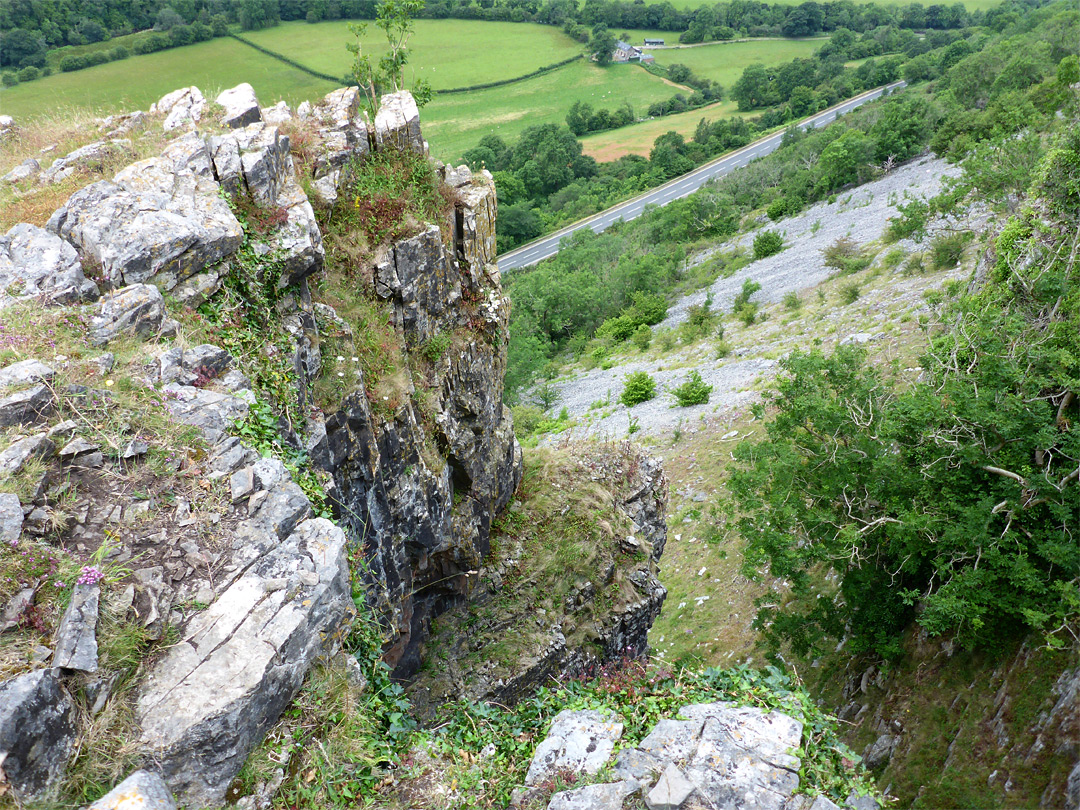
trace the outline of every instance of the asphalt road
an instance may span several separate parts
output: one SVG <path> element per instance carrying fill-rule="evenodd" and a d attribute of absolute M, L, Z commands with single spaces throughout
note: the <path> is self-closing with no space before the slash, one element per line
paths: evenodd
<path fill-rule="evenodd" d="M 564 237 L 583 228 L 589 228 L 598 234 L 619 221 L 628 221 L 640 216 L 647 206 L 662 206 L 693 193 L 710 180 L 728 173 L 774 151 L 781 143 L 783 136 L 782 132 L 767 137 L 712 161 L 659 187 L 571 225 L 503 255 L 497 259 L 501 272 L 531 265 L 556 254 Z M 906 87 L 906 82 L 900 81 L 862 94 L 801 121 L 798 125 L 801 129 L 820 128 L 834 121 L 838 115 L 848 112 L 890 91 Z"/>

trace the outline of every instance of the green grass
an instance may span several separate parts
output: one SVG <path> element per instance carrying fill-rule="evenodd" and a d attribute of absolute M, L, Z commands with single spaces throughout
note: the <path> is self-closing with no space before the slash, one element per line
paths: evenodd
<path fill-rule="evenodd" d="M 512 78 L 530 73 L 541 67 L 565 60 L 583 52 L 583 46 L 565 35 L 559 28 L 537 24 L 456 20 L 416 20 L 416 29 L 409 42 L 410 63 L 406 68 L 406 77 L 427 79 L 435 90 L 467 86 Z M 288 23 L 260 31 L 246 32 L 243 36 L 262 47 L 272 50 L 314 70 L 334 76 L 343 76 L 348 72 L 352 56 L 346 51 L 346 44 L 355 41 L 343 20 L 316 24 L 302 22 Z M 371 24 L 362 42 L 365 52 L 377 59 L 388 49 L 382 32 Z"/>
<path fill-rule="evenodd" d="M 655 101 L 668 98 L 676 91 L 661 79 L 646 72 L 636 65 L 614 65 L 602 68 L 583 60 L 548 74 L 511 85 L 473 93 L 437 96 L 421 113 L 425 134 L 436 157 L 453 161 L 485 135 L 494 134 L 512 142 L 525 127 L 545 123 L 564 124 L 567 109 L 576 101 L 585 101 L 597 108 L 615 108 L 628 100 L 640 115 Z"/>
<path fill-rule="evenodd" d="M 968 11 L 987 10 L 1001 5 L 1001 0 L 962 0 L 962 4 Z M 672 6 L 680 10 L 695 9 L 701 6 L 700 0 L 671 0 Z M 891 6 L 899 6 L 906 5 L 906 0 L 882 0 L 878 5 Z M 805 0 L 770 0 L 777 5 L 799 5 Z M 677 41 L 677 32 L 671 37 Z"/>
<path fill-rule="evenodd" d="M 53 115 L 62 108 L 100 109 L 110 112 L 147 108 L 165 94 L 180 87 L 196 85 L 211 101 L 220 90 L 246 81 L 252 84 L 262 105 L 270 105 L 282 98 L 293 104 L 306 99 L 319 99 L 339 84 L 317 79 L 230 38 L 223 38 L 127 59 L 68 73 L 62 73 L 0 91 L 0 109 L 20 120 Z"/>
<path fill-rule="evenodd" d="M 743 42 L 717 43 L 688 48 L 653 50 L 658 65 L 684 64 L 696 74 L 716 81 L 729 91 L 746 67 L 755 63 L 769 65 L 784 63 L 799 57 L 809 57 L 826 42 L 825 38 L 790 40 L 783 39 Z"/>

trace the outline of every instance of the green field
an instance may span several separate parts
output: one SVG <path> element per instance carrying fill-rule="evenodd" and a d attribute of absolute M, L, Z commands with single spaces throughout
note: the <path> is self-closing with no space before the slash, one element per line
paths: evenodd
<path fill-rule="evenodd" d="M 19 119 L 50 116 L 72 107 L 98 109 L 107 112 L 146 109 L 163 95 L 180 87 L 196 85 L 211 99 L 222 89 L 247 81 L 253 85 L 262 105 L 271 104 L 282 98 L 294 104 L 305 99 L 318 99 L 339 84 L 317 79 L 230 38 L 223 38 L 127 59 L 68 73 L 60 73 L 31 82 L 0 90 L 0 110 Z"/>
<path fill-rule="evenodd" d="M 605 69 L 583 60 L 548 74 L 511 85 L 465 94 L 437 96 L 421 113 L 425 133 L 437 158 L 454 160 L 486 134 L 497 134 L 505 140 L 513 140 L 527 126 L 548 123 L 563 124 L 569 107 L 577 101 L 584 101 L 596 108 L 615 108 L 628 100 L 640 116 L 651 103 L 670 97 L 676 90 L 661 79 L 648 73 L 635 65 L 613 65 Z"/>
<path fill-rule="evenodd" d="M 542 67 L 582 54 L 583 46 L 565 35 L 559 28 L 535 24 L 470 21 L 445 19 L 441 20 L 418 20 L 409 42 L 411 64 L 406 67 L 406 78 L 424 78 L 435 90 L 468 86 L 526 75 Z M 345 22 L 336 21 L 316 24 L 297 22 L 243 34 L 247 39 L 321 73 L 336 76 L 347 74 L 352 57 L 346 50 L 346 44 L 354 41 Z M 364 52 L 376 58 L 386 52 L 387 46 L 381 31 L 370 24 L 363 42 Z"/>
<path fill-rule="evenodd" d="M 809 57 L 827 41 L 827 37 L 797 40 L 778 39 L 717 43 L 681 48 L 659 49 L 652 51 L 658 65 L 665 66 L 678 63 L 688 66 L 695 74 L 717 81 L 728 92 L 747 65 L 757 63 L 768 65 L 779 64 L 800 57 Z"/>
<path fill-rule="evenodd" d="M 1001 5 L 1002 0 L 961 0 L 962 4 L 968 11 L 987 10 Z M 699 8 L 702 4 L 701 0 L 669 0 L 674 8 L 681 10 Z M 908 0 L 879 0 L 878 5 L 889 6 L 907 5 Z M 769 0 L 770 3 L 781 5 L 799 5 L 806 0 Z M 923 6 L 930 6 L 931 2 L 924 2 Z M 673 41 L 677 41 L 677 34 L 674 34 Z"/>

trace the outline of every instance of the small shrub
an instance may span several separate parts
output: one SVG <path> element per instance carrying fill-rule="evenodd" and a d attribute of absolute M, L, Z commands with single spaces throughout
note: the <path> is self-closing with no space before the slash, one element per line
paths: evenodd
<path fill-rule="evenodd" d="M 512 407 L 511 410 L 515 432 L 520 435 L 527 435 L 535 432 L 537 428 L 545 418 L 544 413 L 541 409 L 533 405 L 525 404 L 521 404 Z"/>
<path fill-rule="evenodd" d="M 963 233 L 956 233 L 937 237 L 932 241 L 930 250 L 931 264 L 935 270 L 941 270 L 950 269 L 957 266 L 962 258 L 966 239 Z"/>
<path fill-rule="evenodd" d="M 535 393 L 536 399 L 539 405 L 546 411 L 551 409 L 559 400 L 559 391 L 552 383 L 548 382 L 538 387 Z"/>
<path fill-rule="evenodd" d="M 882 260 L 882 266 L 888 270 L 894 270 L 902 264 L 906 255 L 905 251 L 901 248 L 893 248 L 886 254 Z"/>
<path fill-rule="evenodd" d="M 676 340 L 673 330 L 667 329 L 661 329 L 656 332 L 654 339 L 657 346 L 662 354 L 668 353 L 675 348 Z"/>
<path fill-rule="evenodd" d="M 28 82 L 36 80 L 41 77 L 41 72 L 37 67 L 31 66 L 27 66 L 18 71 L 18 77 L 20 82 Z"/>
<path fill-rule="evenodd" d="M 783 299 L 783 303 L 786 309 L 794 311 L 800 309 L 802 305 L 802 302 L 798 295 L 795 291 L 791 291 L 786 293 Z"/>
<path fill-rule="evenodd" d="M 722 339 L 719 339 L 715 345 L 716 355 L 717 359 L 722 359 L 730 355 L 732 349 L 729 343 Z"/>
<path fill-rule="evenodd" d="M 638 324 L 654 325 L 661 322 L 666 316 L 668 307 L 666 299 L 661 294 L 637 291 L 632 294 L 632 308 Z"/>
<path fill-rule="evenodd" d="M 850 283 L 841 288 L 841 299 L 844 305 L 848 305 L 852 304 L 860 297 L 861 291 L 859 285 L 855 283 Z"/>
<path fill-rule="evenodd" d="M 764 231 L 756 236 L 753 243 L 753 250 L 755 261 L 778 253 L 784 248 L 783 237 L 779 232 L 773 231 Z"/>
<path fill-rule="evenodd" d="M 841 237 L 822 251 L 825 265 L 838 270 L 844 275 L 850 275 L 864 270 L 872 262 L 873 257 L 854 240 L 849 237 Z"/>
<path fill-rule="evenodd" d="M 643 371 L 638 371 L 627 375 L 623 391 L 620 397 L 620 402 L 630 407 L 649 400 L 655 396 L 656 388 L 655 380 L 650 375 Z"/>
<path fill-rule="evenodd" d="M 4 71 L 0 77 L 0 81 L 4 87 L 9 87 L 16 86 L 19 82 L 18 76 L 15 72 L 9 71 Z"/>
<path fill-rule="evenodd" d="M 708 334 L 716 323 L 717 317 L 711 310 L 711 300 L 707 298 L 702 304 L 696 304 L 689 307 L 687 315 L 687 320 L 680 324 L 680 333 L 684 343 L 690 343 Z"/>
<path fill-rule="evenodd" d="M 732 312 L 736 314 L 749 302 L 752 295 L 761 290 L 761 285 L 749 279 L 745 279 L 741 291 L 735 296 L 732 306 Z"/>
<path fill-rule="evenodd" d="M 920 275 L 925 273 L 926 269 L 924 263 L 924 253 L 915 253 L 910 256 L 903 269 L 904 275 Z"/>
<path fill-rule="evenodd" d="M 652 338 L 652 329 L 647 325 L 642 323 L 634 332 L 631 337 L 632 341 L 637 348 L 643 352 L 648 349 Z"/>
<path fill-rule="evenodd" d="M 605 320 L 597 329 L 595 335 L 597 339 L 610 341 L 612 343 L 620 343 L 630 338 L 636 329 L 638 325 L 632 315 L 624 314 L 617 317 Z"/>
<path fill-rule="evenodd" d="M 421 352 L 432 364 L 439 362 L 449 348 L 452 342 L 452 336 L 446 333 L 439 333 L 431 337 L 421 348 Z"/>
<path fill-rule="evenodd" d="M 672 390 L 680 407 L 686 407 L 708 403 L 713 386 L 705 384 L 698 371 L 694 370 L 689 375 L 686 381 Z"/>

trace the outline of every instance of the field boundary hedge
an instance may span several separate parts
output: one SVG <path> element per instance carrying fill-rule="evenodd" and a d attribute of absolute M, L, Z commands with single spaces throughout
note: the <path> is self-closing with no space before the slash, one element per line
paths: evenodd
<path fill-rule="evenodd" d="M 544 75 L 566 66 L 582 58 L 582 55 L 576 55 L 565 60 L 542 67 L 527 74 L 512 78 L 474 85 L 439 90 L 435 90 L 436 94 L 456 94 L 505 86 Z M 349 84 L 352 79 L 348 76 L 333 76 L 315 70 L 272 50 L 260 46 L 238 34 L 230 32 L 229 36 L 254 49 L 316 78 L 335 82 Z"/>

